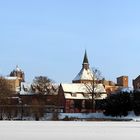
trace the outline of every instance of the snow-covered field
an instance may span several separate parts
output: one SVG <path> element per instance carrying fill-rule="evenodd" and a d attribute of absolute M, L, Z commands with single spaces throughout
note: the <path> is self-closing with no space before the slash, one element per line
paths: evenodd
<path fill-rule="evenodd" d="M 128 139 L 133 140 L 140 140 L 140 123 L 138 122 L 66 122 L 62 121 L 58 122 L 52 121 L 7 121 L 1 121 L 0 124 L 0 140 L 124 140 Z"/>

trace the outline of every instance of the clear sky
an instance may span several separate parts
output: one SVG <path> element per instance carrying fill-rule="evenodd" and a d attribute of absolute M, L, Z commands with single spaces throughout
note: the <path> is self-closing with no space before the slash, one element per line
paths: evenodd
<path fill-rule="evenodd" d="M 26 77 L 26 81 L 31 82 L 34 76 L 45 75 L 57 82 L 70 82 L 77 74 L 81 69 L 84 52 L 86 48 L 91 68 L 92 67 L 97 67 L 102 73 L 102 74 L 106 79 L 115 81 L 117 76 L 123 75 L 127 75 L 130 77 L 130 81 L 135 78 L 140 74 L 140 31 L 140 0 L 0 0 L 0 75 L 6 75 L 18 65 L 24 70 Z"/>

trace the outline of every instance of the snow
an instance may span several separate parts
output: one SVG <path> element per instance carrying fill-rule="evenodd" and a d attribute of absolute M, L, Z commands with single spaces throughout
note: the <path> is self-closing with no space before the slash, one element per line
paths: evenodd
<path fill-rule="evenodd" d="M 22 71 L 18 66 L 17 64 L 15 71 L 21 72 Z"/>
<path fill-rule="evenodd" d="M 91 84 L 76 83 L 72 83 L 68 84 L 63 83 L 61 84 L 64 92 L 76 93 L 80 92 L 78 93 L 86 93 L 91 92 L 89 91 L 93 89 Z M 95 90 L 95 92 L 105 93 L 106 92 L 104 86 L 101 84 L 97 84 L 94 90 Z"/>
<path fill-rule="evenodd" d="M 32 93 L 31 88 L 31 84 L 30 83 L 22 82 L 21 81 L 21 86 L 20 95 L 34 95 L 36 93 Z"/>
<path fill-rule="evenodd" d="M 92 97 L 91 93 L 90 95 L 87 93 L 92 92 L 92 85 L 90 84 L 86 85 L 82 83 L 78 83 L 64 84 L 63 83 L 61 84 L 63 89 L 65 98 L 68 99 L 91 99 Z M 103 85 L 101 84 L 97 84 L 95 88 L 94 89 L 95 92 L 97 93 L 101 93 L 99 97 L 96 97 L 96 99 L 103 99 L 107 97 L 107 94 L 105 94 L 105 90 Z M 87 94 L 86 96 L 84 95 Z M 75 95 L 77 96 L 72 96 Z"/>
<path fill-rule="evenodd" d="M 122 92 L 132 93 L 133 91 L 134 90 L 130 87 L 126 87 L 119 90 Z"/>
<path fill-rule="evenodd" d="M 71 121 L 73 122 L 59 121 L 21 121 L 1 121 L 0 124 L 0 139 L 3 140 L 54 140 L 83 140 L 87 139 L 88 140 L 117 140 L 121 140 L 125 139 L 130 140 L 134 139 L 135 140 L 139 140 L 140 138 L 139 127 L 140 129 L 140 123 L 136 122 L 80 122 L 82 121 L 77 122 Z"/>
<path fill-rule="evenodd" d="M 97 84 L 94 89 L 94 92 L 98 93 L 102 92 L 103 93 L 107 92 L 106 91 L 103 85 L 104 84 Z"/>
<path fill-rule="evenodd" d="M 8 76 L 4 78 L 7 80 L 16 80 L 18 78 L 13 76 L 12 76 Z"/>
<path fill-rule="evenodd" d="M 68 118 L 72 118 L 87 119 L 104 119 L 119 120 L 130 120 L 135 121 L 139 122 L 138 121 L 140 122 L 140 116 L 136 116 L 133 111 L 129 111 L 127 116 L 118 116 L 114 117 L 110 116 L 105 116 L 102 112 L 90 113 L 60 113 L 59 115 L 59 119 L 61 119 L 61 120 L 65 118 L 67 116 Z"/>
<path fill-rule="evenodd" d="M 93 80 L 93 74 L 91 70 L 89 69 L 86 70 L 85 68 L 82 68 L 78 74 L 74 79 L 73 81 L 82 80 Z"/>
<path fill-rule="evenodd" d="M 65 98 L 68 99 L 92 99 L 92 95 L 91 94 L 89 95 L 90 94 L 76 93 L 64 93 Z M 99 97 L 95 97 L 95 99 L 105 99 L 107 96 L 107 94 L 100 94 L 100 96 Z"/>
<path fill-rule="evenodd" d="M 81 93 L 71 93 L 73 94 L 69 93 L 64 93 L 66 99 L 91 99 L 91 96 L 86 95 L 88 96 L 85 96 Z M 71 95 L 74 94 L 76 96 Z"/>

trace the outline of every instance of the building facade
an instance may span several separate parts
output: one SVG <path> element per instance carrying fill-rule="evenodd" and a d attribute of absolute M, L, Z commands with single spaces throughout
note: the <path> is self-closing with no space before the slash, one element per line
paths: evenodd
<path fill-rule="evenodd" d="M 14 93 L 17 93 L 20 89 L 20 82 L 18 78 L 16 77 L 5 77 L 6 81 L 7 81 L 11 91 Z"/>
<path fill-rule="evenodd" d="M 134 90 L 140 90 L 140 75 L 135 79 L 133 81 L 133 86 Z"/>
<path fill-rule="evenodd" d="M 110 94 L 121 91 L 125 89 L 128 89 L 129 88 L 128 83 L 128 76 L 121 76 L 116 78 L 116 83 L 112 81 L 110 81 L 103 79 L 102 82 L 106 90 L 107 94 Z"/>
<path fill-rule="evenodd" d="M 128 76 L 121 76 L 117 78 L 117 85 L 120 86 L 124 87 L 128 87 Z"/>

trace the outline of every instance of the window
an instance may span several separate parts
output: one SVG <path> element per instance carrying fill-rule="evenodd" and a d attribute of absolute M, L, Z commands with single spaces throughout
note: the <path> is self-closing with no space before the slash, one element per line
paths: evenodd
<path fill-rule="evenodd" d="M 77 97 L 77 94 L 76 93 L 72 93 L 72 97 Z"/>
<path fill-rule="evenodd" d="M 84 98 L 85 97 L 89 97 L 89 94 L 87 93 L 83 93 Z"/>

